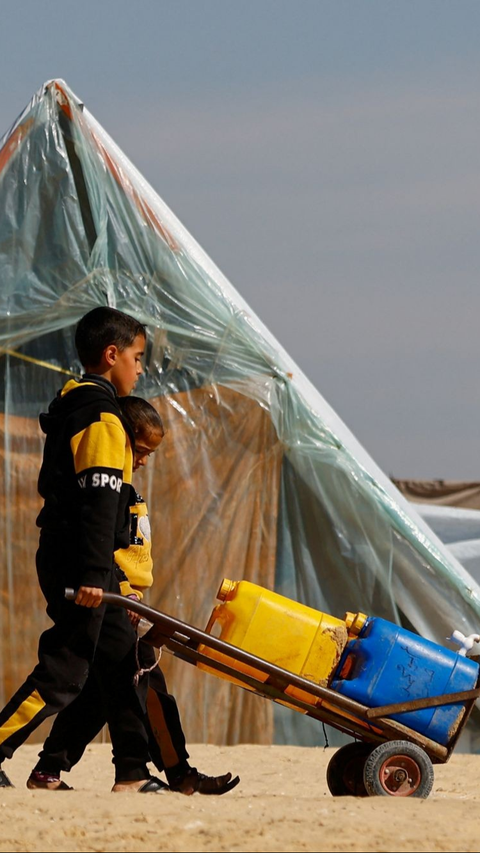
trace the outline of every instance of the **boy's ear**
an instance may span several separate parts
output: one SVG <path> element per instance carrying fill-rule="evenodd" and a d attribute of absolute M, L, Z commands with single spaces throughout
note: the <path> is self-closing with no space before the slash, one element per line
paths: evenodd
<path fill-rule="evenodd" d="M 104 357 L 107 363 L 110 367 L 115 364 L 118 352 L 117 346 L 113 344 L 106 347 L 104 353 Z"/>

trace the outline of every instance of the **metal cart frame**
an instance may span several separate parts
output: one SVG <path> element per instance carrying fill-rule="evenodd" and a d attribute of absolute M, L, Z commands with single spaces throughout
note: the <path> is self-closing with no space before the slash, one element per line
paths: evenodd
<path fill-rule="evenodd" d="M 338 795 L 379 795 L 427 797 L 433 786 L 433 764 L 445 763 L 450 757 L 480 693 L 479 684 L 472 690 L 429 697 L 378 707 L 368 707 L 337 692 L 288 671 L 149 606 L 113 593 L 104 593 L 103 602 L 129 609 L 154 624 L 142 639 L 158 648 L 165 646 L 174 656 L 194 665 L 201 663 L 214 671 L 234 679 L 258 695 L 290 706 L 355 738 L 355 742 L 340 748 L 334 755 L 327 769 L 327 782 L 332 793 Z M 460 702 L 465 709 L 462 718 L 445 746 L 392 719 L 390 715 Z M 198 651 L 200 644 L 231 658 L 232 664 L 218 661 Z M 235 668 L 237 662 L 254 668 L 268 676 L 263 682 Z M 306 692 L 316 701 L 310 704 L 285 692 L 289 686 Z M 73 600 L 76 594 L 73 590 L 66 590 L 66 597 Z"/>

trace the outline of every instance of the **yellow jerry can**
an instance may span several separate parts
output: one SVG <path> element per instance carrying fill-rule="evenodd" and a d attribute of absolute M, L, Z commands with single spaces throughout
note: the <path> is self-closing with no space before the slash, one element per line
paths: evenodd
<path fill-rule="evenodd" d="M 335 618 L 247 581 L 232 581 L 224 578 L 216 597 L 222 602 L 214 608 L 205 631 L 220 639 L 273 664 L 323 686 L 327 686 L 329 677 L 337 666 L 348 638 L 346 621 Z M 210 658 L 224 663 L 261 681 L 267 681 L 267 674 L 201 644 L 197 650 Z M 316 704 L 316 698 L 305 691 L 291 686 L 284 692 L 312 705 Z M 244 683 L 198 662 L 197 667 L 245 687 Z"/>

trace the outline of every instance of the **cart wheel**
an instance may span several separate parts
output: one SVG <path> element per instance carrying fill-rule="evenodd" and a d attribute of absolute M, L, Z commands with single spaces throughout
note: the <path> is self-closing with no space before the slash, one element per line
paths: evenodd
<path fill-rule="evenodd" d="M 365 763 L 364 772 L 364 781 L 366 790 L 369 796 L 393 796 L 427 798 L 432 789 L 434 780 L 434 772 L 431 760 L 423 749 L 410 742 L 398 740 L 383 743 L 372 750 Z"/>
<path fill-rule="evenodd" d="M 328 765 L 326 779 L 329 790 L 333 796 L 351 796 L 364 797 L 368 796 L 364 781 L 364 765 L 372 749 L 372 745 L 361 742 L 352 742 L 337 750 L 332 757 Z"/>

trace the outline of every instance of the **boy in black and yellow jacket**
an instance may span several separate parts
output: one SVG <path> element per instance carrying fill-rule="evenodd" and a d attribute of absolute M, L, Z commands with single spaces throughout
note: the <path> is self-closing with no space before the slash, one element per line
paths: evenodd
<path fill-rule="evenodd" d="M 47 602 L 47 612 L 54 624 L 40 636 L 37 665 L 0 714 L 0 763 L 14 752 L 44 719 L 68 706 L 80 694 L 90 672 L 97 678 L 105 703 L 114 751 L 115 783 L 113 790 L 156 791 L 163 787 L 150 779 L 147 769 L 148 745 L 143 719 L 142 697 L 131 684 L 135 666 L 135 634 L 124 611 L 101 604 L 104 591 L 119 591 L 113 560 L 113 551 L 128 544 L 129 499 L 133 464 L 133 437 L 123 419 L 116 394 L 129 395 L 142 371 L 141 362 L 146 340 L 145 327 L 129 316 L 110 308 L 102 307 L 89 312 L 78 324 L 75 341 L 86 375 L 79 381 L 69 381 L 40 420 L 46 435 L 44 458 L 39 478 L 39 491 L 45 502 L 36 522 L 41 530 L 37 561 L 38 578 Z M 75 603 L 65 600 L 65 587 L 78 589 Z M 11 785 L 4 771 L 0 771 L 0 787 Z"/>
<path fill-rule="evenodd" d="M 171 789 L 188 795 L 197 792 L 204 794 L 224 794 L 240 782 L 229 773 L 218 776 L 206 776 L 189 765 L 185 738 L 175 697 L 169 693 L 154 651 L 148 643 L 140 640 L 138 647 L 138 663 L 144 675 L 148 675 L 147 714 L 145 722 L 149 739 L 150 758 L 160 772 L 164 770 Z M 27 787 L 65 790 L 68 786 L 60 780 L 60 773 L 71 769 L 81 758 L 87 745 L 98 733 L 107 720 L 96 681 L 90 677 L 86 687 L 76 701 L 58 715 L 40 754 L 38 762 L 27 782 Z M 133 487 L 131 491 L 129 545 L 114 552 L 122 595 L 140 600 L 153 582 L 153 563 L 151 551 L 151 534 L 146 503 Z M 129 396 L 121 399 L 120 404 L 126 422 L 132 429 L 135 441 L 133 471 L 144 466 L 149 455 L 155 452 L 164 437 L 163 423 L 155 408 L 142 398 Z M 136 624 L 139 618 L 131 613 L 131 623 Z"/>

